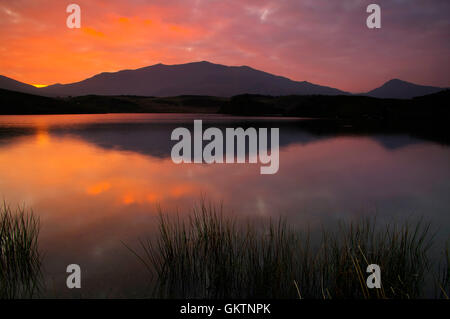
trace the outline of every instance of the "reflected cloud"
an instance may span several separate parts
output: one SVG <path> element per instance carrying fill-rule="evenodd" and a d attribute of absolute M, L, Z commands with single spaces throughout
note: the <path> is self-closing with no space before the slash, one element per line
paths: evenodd
<path fill-rule="evenodd" d="M 86 189 L 87 194 L 92 195 L 97 195 L 109 190 L 111 188 L 111 184 L 108 182 L 100 182 L 90 186 Z"/>

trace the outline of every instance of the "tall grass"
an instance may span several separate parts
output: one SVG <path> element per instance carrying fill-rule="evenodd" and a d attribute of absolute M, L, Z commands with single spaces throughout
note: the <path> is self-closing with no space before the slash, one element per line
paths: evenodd
<path fill-rule="evenodd" d="M 0 298 L 31 298 L 37 294 L 41 287 L 41 259 L 38 248 L 39 221 L 31 212 L 27 212 L 24 208 L 18 208 L 13 211 L 5 202 L 0 207 Z"/>
<path fill-rule="evenodd" d="M 204 203 L 186 219 L 172 218 L 160 213 L 159 232 L 156 239 L 141 242 L 144 254 L 137 254 L 155 277 L 155 289 L 153 297 L 166 298 L 359 298 L 419 298 L 423 296 L 427 272 L 430 268 L 428 253 L 433 237 L 430 233 L 429 225 L 421 221 L 411 224 L 378 226 L 374 218 L 352 223 L 342 223 L 336 231 L 323 230 L 320 242 L 313 244 L 309 233 L 292 228 L 282 219 L 262 226 L 240 223 L 234 218 L 225 216 L 221 209 Z M 369 289 L 365 283 L 369 274 L 366 270 L 369 264 L 378 264 L 381 269 L 381 289 Z"/>
<path fill-rule="evenodd" d="M 437 280 L 437 285 L 438 291 L 437 296 L 441 298 L 450 299 L 450 256 L 449 247 L 450 241 L 446 243 L 446 248 L 444 252 L 443 261 L 439 266 L 439 272 Z"/>

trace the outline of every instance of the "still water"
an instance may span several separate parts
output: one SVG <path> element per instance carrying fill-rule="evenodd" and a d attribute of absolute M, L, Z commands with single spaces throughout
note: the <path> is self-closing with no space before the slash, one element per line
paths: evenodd
<path fill-rule="evenodd" d="M 123 244 L 138 248 L 138 241 L 154 234 L 159 208 L 168 213 L 188 214 L 203 196 L 214 203 L 223 203 L 226 212 L 252 220 L 285 217 L 293 224 L 316 229 L 340 220 L 351 220 L 369 215 L 388 222 L 422 217 L 431 222 L 439 233 L 437 240 L 443 242 L 450 237 L 450 146 L 401 134 L 384 134 L 362 135 L 324 132 L 316 129 L 313 121 L 304 119 L 248 118 L 211 115 L 136 114 L 98 115 L 0 116 L 0 197 L 13 206 L 23 204 L 32 209 L 41 219 L 40 247 L 44 255 L 44 268 L 49 296 L 118 297 L 142 296 L 149 286 L 146 270 Z M 260 164 L 174 164 L 169 156 L 174 142 L 169 139 L 175 127 L 193 127 L 193 119 L 202 119 L 205 127 L 280 127 L 280 167 L 276 175 L 260 175 Z M 82 290 L 70 291 L 65 286 L 66 266 L 75 263 L 82 268 Z"/>

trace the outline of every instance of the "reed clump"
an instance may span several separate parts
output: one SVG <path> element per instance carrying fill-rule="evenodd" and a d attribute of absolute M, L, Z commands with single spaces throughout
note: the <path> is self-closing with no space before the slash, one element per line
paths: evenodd
<path fill-rule="evenodd" d="M 224 216 L 221 208 L 202 204 L 187 218 L 172 218 L 160 213 L 159 232 L 156 239 L 141 242 L 143 253 L 137 255 L 153 275 L 156 287 L 152 297 L 167 298 L 310 298 L 318 299 L 353 298 L 360 299 L 383 298 L 419 298 L 423 296 L 430 265 L 428 254 L 434 236 L 430 232 L 430 225 L 421 221 L 399 225 L 378 226 L 375 219 L 367 219 L 351 223 L 342 223 L 338 229 L 333 231 L 322 230 L 321 240 L 313 244 L 309 233 L 295 229 L 282 219 L 259 226 L 247 223 L 237 222 L 236 218 Z M 378 264 L 381 269 L 381 289 L 369 289 L 365 281 L 369 275 L 366 271 L 369 264 Z M 447 289 L 446 284 L 441 282 L 441 290 Z"/>
<path fill-rule="evenodd" d="M 24 207 L 18 207 L 15 211 L 5 203 L 0 206 L 0 298 L 32 298 L 38 294 L 42 286 L 41 273 L 41 258 L 38 247 L 39 225 L 39 220 L 30 212 L 26 211 Z"/>

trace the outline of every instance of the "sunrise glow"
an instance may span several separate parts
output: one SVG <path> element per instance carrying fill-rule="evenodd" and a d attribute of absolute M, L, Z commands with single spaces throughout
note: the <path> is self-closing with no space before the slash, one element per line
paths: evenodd
<path fill-rule="evenodd" d="M 415 10 L 406 10 L 400 2 L 383 0 L 378 2 L 383 8 L 383 29 L 370 31 L 365 25 L 366 8 L 370 1 L 331 1 L 318 0 L 313 2 L 292 0 L 282 1 L 238 0 L 220 1 L 140 1 L 136 0 L 96 1 L 78 0 L 77 4 L 81 7 L 82 20 L 80 29 L 66 28 L 66 2 L 51 0 L 37 1 L 1 2 L 0 7 L 0 74 L 27 83 L 70 83 L 80 81 L 99 73 L 139 68 L 159 63 L 176 64 L 203 60 L 226 65 L 247 65 L 254 68 L 300 81 L 307 81 L 352 92 L 359 92 L 371 89 L 394 77 L 425 85 L 445 87 L 450 85 L 449 71 L 450 42 L 442 40 L 450 37 L 448 17 L 449 1 L 432 2 L 415 0 L 407 2 Z M 426 12 L 419 15 L 414 12 Z"/>

